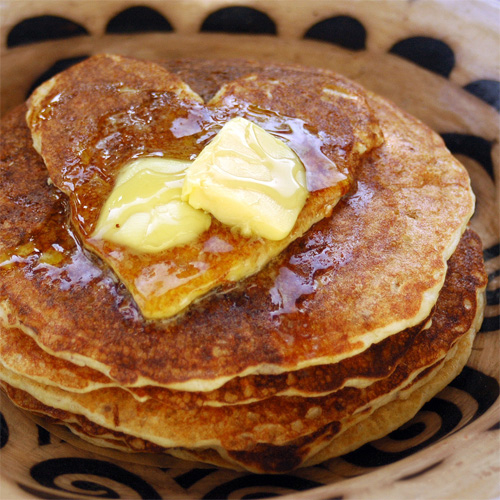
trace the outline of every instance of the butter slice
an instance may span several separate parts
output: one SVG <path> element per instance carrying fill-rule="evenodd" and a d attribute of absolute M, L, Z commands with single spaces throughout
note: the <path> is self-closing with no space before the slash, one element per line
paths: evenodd
<path fill-rule="evenodd" d="M 280 240 L 286 237 L 291 231 L 308 195 L 305 168 L 295 153 L 282 141 L 246 119 L 239 117 L 228 121 L 218 134 L 202 151 L 187 170 L 185 181 L 182 191 L 182 199 L 188 202 L 193 208 L 206 210 L 223 223 L 236 228 L 244 235 L 262 237 L 272 240 Z"/>
<path fill-rule="evenodd" d="M 197 210 L 181 199 L 182 188 L 186 169 L 192 162 L 154 157 L 146 157 L 135 160 L 124 166 L 116 180 L 115 185 L 102 210 L 92 236 L 122 245 L 141 253 L 159 252 L 172 247 L 189 243 L 209 228 L 211 221 L 210 215 L 201 210 Z"/>

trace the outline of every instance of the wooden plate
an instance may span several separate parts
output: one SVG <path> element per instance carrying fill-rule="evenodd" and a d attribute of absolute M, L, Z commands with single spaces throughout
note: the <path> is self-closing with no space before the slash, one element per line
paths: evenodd
<path fill-rule="evenodd" d="M 140 7 L 129 1 L 112 0 L 62 1 L 12 1 L 0 1 L 2 30 L 1 51 L 1 114 L 24 100 L 33 87 L 56 72 L 89 55 L 104 51 L 149 58 L 198 57 L 239 57 L 290 62 L 334 69 L 363 83 L 367 87 L 391 99 L 438 131 L 469 171 L 477 198 L 477 209 L 471 225 L 482 237 L 489 280 L 485 318 L 466 369 L 443 391 L 425 405 L 412 421 L 384 438 L 346 456 L 288 475 L 262 476 L 167 460 L 162 468 L 148 466 L 138 457 L 99 451 L 60 431 L 49 431 L 12 406 L 3 396 L 0 417 L 0 498 L 255 498 L 280 497 L 288 499 L 379 498 L 496 498 L 500 496 L 500 305 L 500 248 L 498 199 L 500 79 L 499 4 L 492 1 L 458 2 L 442 1 L 220 0 L 198 0 L 140 1 Z"/>

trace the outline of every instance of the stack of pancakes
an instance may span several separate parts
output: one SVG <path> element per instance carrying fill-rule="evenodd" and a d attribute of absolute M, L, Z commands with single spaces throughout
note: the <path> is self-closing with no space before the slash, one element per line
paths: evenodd
<path fill-rule="evenodd" d="M 467 171 L 454 159 L 434 132 L 384 99 L 331 72 L 242 61 L 174 61 L 155 63 L 105 55 L 95 56 L 57 76 L 38 89 L 26 104 L 2 119 L 0 218 L 0 384 L 15 405 L 65 426 L 90 443 L 125 451 L 156 453 L 258 472 L 283 472 L 338 456 L 393 430 L 411 418 L 423 404 L 452 380 L 465 365 L 482 318 L 486 280 L 479 237 L 466 227 L 475 207 Z M 243 237 L 215 222 L 199 241 L 151 257 L 91 240 L 92 229 L 122 164 L 132 158 L 159 154 L 180 159 L 193 159 L 228 119 L 242 115 L 289 144 L 305 164 L 310 195 L 291 235 L 281 244 Z M 148 306 L 169 306 L 165 317 L 153 317 Z"/>

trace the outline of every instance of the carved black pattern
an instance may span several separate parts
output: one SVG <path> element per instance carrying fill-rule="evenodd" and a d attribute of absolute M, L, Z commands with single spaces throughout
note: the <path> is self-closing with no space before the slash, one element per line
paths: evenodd
<path fill-rule="evenodd" d="M 0 449 L 4 447 L 7 443 L 9 439 L 9 428 L 3 414 L 1 412 L 0 414 Z"/>
<path fill-rule="evenodd" d="M 441 40 L 429 37 L 421 36 L 416 36 L 399 41 L 393 45 L 389 52 L 409 60 L 422 67 L 445 77 L 449 76 L 455 64 L 455 56 L 453 51 L 446 43 Z"/>
<path fill-rule="evenodd" d="M 30 495 L 40 499 L 53 500 L 67 500 L 69 496 L 65 495 L 60 495 L 56 494 L 52 491 L 47 491 L 37 488 L 32 487 L 21 483 L 17 483 L 17 486 L 23 491 Z"/>
<path fill-rule="evenodd" d="M 499 256 L 500 256 L 500 243 L 491 246 L 483 250 L 483 254 L 485 261 L 490 260 Z"/>
<path fill-rule="evenodd" d="M 427 439 L 420 442 L 416 445 L 397 452 L 389 451 L 378 448 L 376 442 L 368 444 L 342 457 L 348 462 L 361 467 L 370 468 L 388 465 L 411 455 L 448 435 L 462 419 L 462 414 L 459 408 L 452 403 L 448 401 L 436 397 L 424 405 L 421 411 L 427 411 L 437 413 L 442 419 L 442 426 L 435 430 L 434 434 Z M 390 439 L 398 441 L 412 440 L 417 434 L 415 428 L 416 425 L 420 435 L 427 428 L 418 421 L 419 414 L 415 418 L 387 436 L 384 440 Z"/>
<path fill-rule="evenodd" d="M 353 50 L 361 50 L 366 49 L 366 28 L 356 19 L 349 16 L 336 16 L 319 22 L 308 29 L 303 38 L 320 40 L 335 44 Z"/>
<path fill-rule="evenodd" d="M 487 79 L 473 81 L 463 87 L 464 89 L 494 107 L 498 111 L 500 112 L 500 82 L 495 80 Z"/>
<path fill-rule="evenodd" d="M 163 32 L 169 32 L 173 30 L 171 23 L 161 14 L 157 11 L 151 8 L 143 6 L 131 7 L 119 13 L 108 22 L 106 29 L 106 33 L 130 33 L 162 31 Z"/>
<path fill-rule="evenodd" d="M 489 428 L 488 431 L 496 431 L 500 430 L 500 421 L 498 422 Z"/>
<path fill-rule="evenodd" d="M 266 14 L 253 8 L 241 6 L 233 6 L 220 9 L 210 14 L 203 22 L 201 27 L 201 31 L 212 32 L 217 32 L 255 34 L 268 34 L 275 35 L 277 31 L 275 22 Z"/>
<path fill-rule="evenodd" d="M 493 316 L 485 317 L 482 324 L 480 331 L 480 333 L 486 333 L 495 332 L 499 330 L 500 330 L 500 315 L 495 315 L 497 316 Z"/>
<path fill-rule="evenodd" d="M 74 488 L 78 490 L 79 495 L 103 498 L 120 498 L 120 494 L 107 486 L 96 483 L 95 477 L 112 480 L 129 488 L 137 493 L 139 498 L 151 500 L 162 499 L 160 495 L 152 486 L 139 476 L 117 465 L 110 462 L 99 460 L 68 457 L 47 460 L 39 463 L 32 467 L 30 472 L 33 479 L 41 486 L 63 492 L 74 494 L 76 492 L 59 487 L 56 480 L 61 476 L 68 474 L 90 475 L 89 480 L 76 480 L 71 483 Z"/>
<path fill-rule="evenodd" d="M 87 29 L 81 25 L 70 20 L 57 16 L 46 15 L 42 16 L 29 18 L 15 25 L 10 31 L 7 38 L 7 47 L 10 48 L 18 46 L 42 41 L 67 38 L 84 35 L 88 35 Z"/>
<path fill-rule="evenodd" d="M 383 441 L 392 440 L 402 441 L 411 440 L 426 430 L 425 419 L 421 419 L 422 412 L 432 412 L 438 414 L 441 420 L 441 426 L 435 430 L 432 434 L 415 445 L 397 452 L 387 451 L 378 447 L 378 442 L 368 444 L 344 456 L 344 460 L 357 466 L 370 468 L 388 465 L 406 457 L 453 433 L 465 424 L 462 420 L 463 415 L 461 409 L 453 402 L 443 399 L 438 395 L 424 405 L 420 413 L 412 420 L 387 436 Z M 495 403 L 500 394 L 500 387 L 497 380 L 474 369 L 466 366 L 462 372 L 449 385 L 468 394 L 477 402 L 478 406 L 476 412 L 470 419 L 467 424 L 478 418 Z"/>
<path fill-rule="evenodd" d="M 469 157 L 478 162 L 486 171 L 494 181 L 494 171 L 491 151 L 493 144 L 489 141 L 481 137 L 469 134 L 451 133 L 443 133 L 441 135 L 448 149 L 454 154 L 461 154 Z"/>
<path fill-rule="evenodd" d="M 496 306 L 500 304 L 500 288 L 497 288 L 493 290 L 486 290 L 486 300 L 488 306 Z M 500 255 L 500 243 L 484 249 L 483 254 L 485 261 L 492 260 Z M 490 282 L 495 278 L 500 275 L 500 269 L 497 269 L 489 274 L 488 278 Z"/>
<path fill-rule="evenodd" d="M 487 305 L 490 306 L 496 305 L 500 304 L 500 288 L 498 288 L 494 290 L 488 290 L 486 291 L 486 295 Z"/>
<path fill-rule="evenodd" d="M 480 333 L 485 333 L 496 332 L 500 330 L 500 315 L 493 315 L 491 316 L 485 316 L 482 324 L 480 329 Z M 487 306 L 497 306 L 500 302 L 500 289 L 498 288 L 494 290 L 486 290 L 486 298 Z"/>
<path fill-rule="evenodd" d="M 218 469 L 204 469 L 194 468 L 189 471 L 173 478 L 183 489 L 188 489 L 202 479 L 216 471 Z"/>
<path fill-rule="evenodd" d="M 496 332 L 500 330 L 500 315 L 494 315 L 492 316 L 485 316 L 480 331 L 482 333 Z M 486 298 L 487 306 L 498 306 L 500 303 L 500 288 L 494 289 L 486 289 Z M 492 260 L 500 256 L 500 242 L 483 250 L 483 254 L 485 261 Z M 488 279 L 490 283 L 500 275 L 500 269 L 495 269 L 488 274 Z"/>
<path fill-rule="evenodd" d="M 423 469 L 411 474 L 403 476 L 397 480 L 402 481 L 410 480 L 425 474 L 430 471 L 440 466 L 443 462 L 443 460 L 441 460 L 431 465 L 426 467 Z"/>
<path fill-rule="evenodd" d="M 287 489 L 289 492 L 300 491 L 304 491 L 323 485 L 320 483 L 292 475 L 245 475 L 219 485 L 204 495 L 203 499 L 211 500 L 215 499 L 219 500 L 231 498 L 238 498 L 236 495 L 239 489 L 245 489 L 254 488 L 259 491 L 254 496 L 250 497 L 246 495 L 240 498 L 269 498 L 277 495 L 273 488 Z"/>
<path fill-rule="evenodd" d="M 491 281 L 497 277 L 500 276 L 500 269 L 497 269 L 488 274 L 488 280 Z"/>
<path fill-rule="evenodd" d="M 498 381 L 494 378 L 484 374 L 481 372 L 467 366 L 463 370 L 449 385 L 470 394 L 478 403 L 478 407 L 471 421 L 476 419 L 482 415 L 493 405 L 500 395 L 500 387 Z"/>
<path fill-rule="evenodd" d="M 38 425 L 37 424 L 38 440 L 38 444 L 39 446 L 43 446 L 51 444 L 51 435 L 49 431 Z"/>

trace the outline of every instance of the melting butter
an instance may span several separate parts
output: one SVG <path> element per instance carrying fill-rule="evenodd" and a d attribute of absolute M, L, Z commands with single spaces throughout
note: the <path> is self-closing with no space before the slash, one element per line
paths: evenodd
<path fill-rule="evenodd" d="M 202 151 L 187 170 L 185 182 L 182 191 L 182 198 L 195 208 L 205 210 L 222 222 L 238 229 L 246 236 L 254 235 L 272 240 L 280 240 L 286 237 L 291 231 L 308 195 L 305 168 L 295 153 L 282 141 L 246 119 L 239 117 L 228 121 L 218 134 Z"/>
<path fill-rule="evenodd" d="M 113 189 L 102 209 L 92 237 L 103 239 L 125 246 L 142 253 L 154 253 L 173 247 L 189 243 L 209 228 L 211 221 L 210 215 L 191 206 L 180 198 L 186 170 L 191 162 L 155 157 L 146 157 L 135 160 L 124 166 L 117 178 Z"/>

